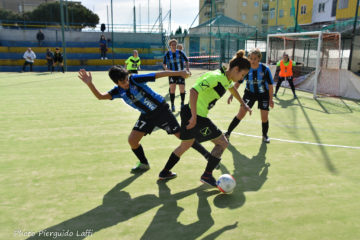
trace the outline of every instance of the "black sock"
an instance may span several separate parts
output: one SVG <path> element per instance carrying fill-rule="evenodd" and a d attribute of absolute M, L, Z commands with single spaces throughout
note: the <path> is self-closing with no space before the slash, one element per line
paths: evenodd
<path fill-rule="evenodd" d="M 184 93 L 180 93 L 181 99 L 181 104 L 184 104 L 185 96 L 185 91 Z"/>
<path fill-rule="evenodd" d="M 54 71 L 54 67 L 52 66 L 51 70 L 52 69 L 51 71 L 53 72 Z"/>
<path fill-rule="evenodd" d="M 267 136 L 268 131 L 269 127 L 269 121 L 268 121 L 264 123 L 262 123 L 262 132 L 263 136 Z"/>
<path fill-rule="evenodd" d="M 137 149 L 132 149 L 132 150 L 137 157 L 140 161 L 140 162 L 144 164 L 148 164 L 148 160 L 146 158 L 141 144 Z"/>
<path fill-rule="evenodd" d="M 178 157 L 173 151 L 169 158 L 163 170 L 163 171 L 165 170 L 166 171 L 170 171 L 176 164 L 180 159 L 180 157 Z"/>
<path fill-rule="evenodd" d="M 209 156 L 208 161 L 205 171 L 206 172 L 211 174 L 214 169 L 219 163 L 221 160 L 221 159 L 216 157 L 212 155 L 210 155 L 210 158 Z"/>
<path fill-rule="evenodd" d="M 175 93 L 170 93 L 170 98 L 172 107 L 174 105 L 175 95 Z"/>
<path fill-rule="evenodd" d="M 293 93 L 294 96 L 295 94 L 295 87 L 293 81 L 294 80 L 288 80 L 290 86 Z"/>
<path fill-rule="evenodd" d="M 281 85 L 282 80 L 281 82 L 279 79 L 276 86 L 275 95 L 276 95 Z"/>
<path fill-rule="evenodd" d="M 240 122 L 242 120 L 240 120 L 235 116 L 231 123 L 230 124 L 228 128 L 227 133 L 228 134 L 230 135 L 231 133 L 237 126 Z"/>
<path fill-rule="evenodd" d="M 62 67 L 62 71 L 64 74 L 64 67 Z"/>
<path fill-rule="evenodd" d="M 200 143 L 195 140 L 192 146 L 192 148 L 193 148 L 197 151 L 207 159 L 210 155 L 210 151 L 209 153 Z"/>

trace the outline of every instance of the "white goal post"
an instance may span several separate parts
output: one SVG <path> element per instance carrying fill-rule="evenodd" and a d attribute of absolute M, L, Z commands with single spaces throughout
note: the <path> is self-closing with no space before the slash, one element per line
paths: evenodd
<path fill-rule="evenodd" d="M 313 32 L 289 33 L 268 34 L 267 39 L 266 53 L 267 57 L 267 64 L 273 64 L 280 60 L 285 51 L 293 61 L 302 63 L 302 67 L 297 67 L 297 76 L 294 75 L 295 86 L 297 84 L 300 89 L 313 92 L 314 99 L 319 95 L 339 96 L 340 66 L 341 33 L 336 32 L 311 31 Z"/>

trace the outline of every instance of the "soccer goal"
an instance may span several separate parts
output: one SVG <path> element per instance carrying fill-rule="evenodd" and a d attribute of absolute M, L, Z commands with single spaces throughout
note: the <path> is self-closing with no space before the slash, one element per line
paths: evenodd
<path fill-rule="evenodd" d="M 298 65 L 293 67 L 294 77 L 294 83 L 296 88 L 307 91 L 312 92 L 314 97 L 321 96 L 340 96 L 340 67 L 341 61 L 340 57 L 341 39 L 341 34 L 337 32 L 332 33 L 328 32 L 316 31 L 314 32 L 291 33 L 269 34 L 267 37 L 267 62 L 272 70 L 272 72 L 276 72 L 275 76 L 276 81 L 278 77 L 278 70 L 276 71 L 276 63 L 281 60 L 284 52 L 288 54 L 291 60 L 295 61 Z M 284 80 L 283 84 L 288 84 Z"/>

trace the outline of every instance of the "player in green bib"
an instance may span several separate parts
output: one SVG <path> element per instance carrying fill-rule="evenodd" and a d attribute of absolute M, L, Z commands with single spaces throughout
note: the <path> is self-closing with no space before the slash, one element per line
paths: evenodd
<path fill-rule="evenodd" d="M 215 144 L 208 161 L 205 171 L 201 177 L 201 181 L 216 187 L 216 181 L 212 174 L 212 172 L 219 163 L 223 152 L 228 146 L 228 142 L 223 134 L 207 116 L 208 112 L 223 95 L 228 89 L 234 97 L 251 113 L 251 110 L 242 99 L 237 91 L 233 86 L 233 82 L 241 80 L 248 72 L 250 68 L 250 61 L 244 56 L 245 52 L 241 49 L 229 63 L 229 69 L 224 68 L 206 73 L 199 78 L 190 90 L 190 102 L 181 109 L 181 124 L 180 135 L 181 143 L 171 154 L 164 168 L 159 175 L 159 179 L 171 179 L 176 177 L 176 173 L 170 171 L 180 159 L 181 155 L 191 147 L 195 140 L 202 142 L 210 140 Z"/>
<path fill-rule="evenodd" d="M 137 74 L 140 69 L 140 65 L 141 63 L 140 59 L 138 55 L 138 51 L 137 50 L 133 50 L 133 56 L 130 56 L 125 62 L 126 68 L 129 73 L 133 73 Z"/>

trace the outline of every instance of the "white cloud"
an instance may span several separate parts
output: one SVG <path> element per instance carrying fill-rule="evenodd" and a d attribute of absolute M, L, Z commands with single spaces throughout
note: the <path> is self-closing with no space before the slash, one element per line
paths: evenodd
<path fill-rule="evenodd" d="M 171 0 L 171 5 L 172 9 L 171 13 L 172 31 L 175 31 L 180 25 L 183 28 L 189 28 L 197 15 L 199 10 L 199 0 Z M 148 25 L 148 21 L 152 27 L 159 15 L 159 0 L 135 0 L 137 24 Z M 118 24 L 129 25 L 133 24 L 133 12 L 134 0 L 113 0 L 113 6 L 114 24 Z M 111 23 L 111 0 L 81 0 L 82 4 L 99 15 L 100 23 L 107 23 L 107 5 L 108 7 L 109 22 Z M 170 0 L 161 0 L 162 11 L 163 19 L 170 10 Z M 168 29 L 169 19 L 168 15 L 163 22 L 165 29 Z M 198 20 L 197 18 L 193 26 L 198 25 Z M 149 22 L 148 19 L 148 2 L 149 4 Z"/>

